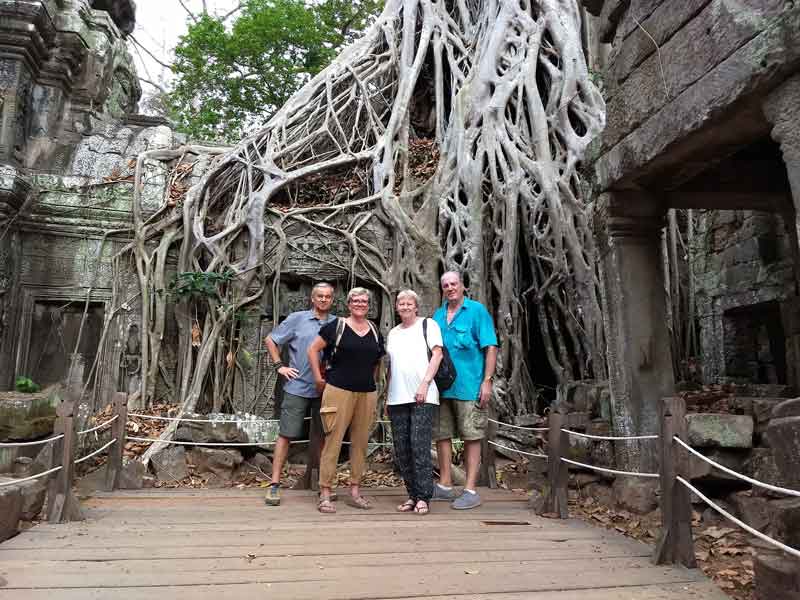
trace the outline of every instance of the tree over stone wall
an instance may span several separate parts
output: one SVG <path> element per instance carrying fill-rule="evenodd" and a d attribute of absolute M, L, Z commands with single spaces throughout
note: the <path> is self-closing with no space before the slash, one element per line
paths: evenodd
<path fill-rule="evenodd" d="M 287 228 L 298 223 L 323 239 L 335 239 L 351 247 L 350 280 L 371 284 L 384 291 L 383 304 L 390 309 L 392 294 L 403 287 L 415 287 L 431 304 L 438 296 L 438 277 L 445 267 L 463 270 L 471 295 L 487 305 L 495 318 L 501 342 L 495 397 L 501 415 L 530 411 L 532 365 L 528 363 L 532 319 L 538 322 L 549 363 L 559 382 L 604 375 L 602 331 L 592 232 L 579 167 L 587 147 L 604 126 L 604 103 L 588 74 L 581 46 L 579 7 L 575 0 L 442 2 L 438 0 L 390 0 L 374 25 L 286 103 L 263 129 L 248 137 L 220 159 L 189 192 L 180 210 L 166 210 L 151 236 L 165 252 L 173 244 L 180 245 L 178 271 L 202 273 L 219 279 L 218 291 L 184 312 L 183 332 L 194 330 L 199 346 L 186 345 L 180 387 L 184 411 L 193 410 L 210 383 L 233 366 L 225 341 L 235 326 L 236 312 L 259 299 L 266 285 L 277 291 L 286 255 Z M 320 203 L 303 204 L 303 193 L 323 176 L 350 181 Z M 414 147 L 420 144 L 433 146 L 437 165 L 429 178 L 413 177 Z M 389 257 L 364 233 L 373 221 L 386 225 L 393 235 Z M 279 242 L 275 260 L 262 265 L 267 239 Z M 142 277 L 143 290 L 163 274 L 155 270 Z M 156 351 L 160 343 L 157 330 L 142 340 Z"/>

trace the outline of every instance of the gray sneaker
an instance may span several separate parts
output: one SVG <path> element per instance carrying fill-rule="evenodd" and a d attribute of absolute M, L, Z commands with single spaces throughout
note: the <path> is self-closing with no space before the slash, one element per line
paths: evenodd
<path fill-rule="evenodd" d="M 463 510 L 475 508 L 482 504 L 479 494 L 464 490 L 460 496 L 451 503 L 451 508 L 458 510 Z"/>
<path fill-rule="evenodd" d="M 269 506 L 280 506 L 280 489 L 279 485 L 272 484 L 267 488 L 267 492 L 265 498 L 265 504 Z"/>
<path fill-rule="evenodd" d="M 438 484 L 434 484 L 433 494 L 431 498 L 432 501 L 445 501 L 450 502 L 457 498 L 457 494 L 453 488 L 450 488 L 449 490 L 442 487 Z"/>

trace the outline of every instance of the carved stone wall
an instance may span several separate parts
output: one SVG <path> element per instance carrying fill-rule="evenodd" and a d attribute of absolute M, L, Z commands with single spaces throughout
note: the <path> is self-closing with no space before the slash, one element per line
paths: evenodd
<path fill-rule="evenodd" d="M 703 379 L 706 383 L 747 383 L 786 384 L 786 358 L 783 349 L 785 334 L 781 316 L 781 303 L 794 295 L 793 254 L 791 236 L 782 217 L 778 214 L 750 211 L 721 210 L 717 211 L 702 211 L 699 216 L 696 243 L 690 250 L 696 285 L 697 315 L 701 339 Z"/>

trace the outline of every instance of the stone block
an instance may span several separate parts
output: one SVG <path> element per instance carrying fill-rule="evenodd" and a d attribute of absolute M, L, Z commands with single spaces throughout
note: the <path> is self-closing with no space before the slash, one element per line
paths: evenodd
<path fill-rule="evenodd" d="M 5 486 L 0 488 L 0 542 L 5 540 L 17 533 L 19 521 L 22 515 L 23 501 L 22 493 L 18 486 Z M 8 481 L 8 478 L 0 478 L 0 481 Z"/>
<path fill-rule="evenodd" d="M 786 487 L 787 483 L 779 472 L 775 462 L 773 453 L 770 448 L 753 448 L 748 459 L 744 465 L 743 473 L 762 482 L 777 486 Z M 753 485 L 752 491 L 754 496 L 759 496 L 766 497 L 771 496 L 784 497 L 768 490 Z"/>
<path fill-rule="evenodd" d="M 742 491 L 729 495 L 728 500 L 733 514 L 749 525 L 762 532 L 766 531 L 770 524 L 771 516 L 771 509 L 769 500 L 763 497 L 755 496 L 748 491 Z"/>
<path fill-rule="evenodd" d="M 800 548 L 800 498 L 791 497 L 786 498 L 771 500 L 769 502 L 771 527 L 770 531 L 773 537 L 794 548 Z"/>
<path fill-rule="evenodd" d="M 24 482 L 19 484 L 19 487 L 22 498 L 21 514 L 19 518 L 29 521 L 36 519 L 40 514 L 45 502 L 46 496 L 46 478 Z"/>
<path fill-rule="evenodd" d="M 658 507 L 656 492 L 658 488 L 658 480 L 642 479 L 627 477 L 619 477 L 614 481 L 613 488 L 614 499 L 617 505 L 637 514 L 647 514 Z"/>
<path fill-rule="evenodd" d="M 144 486 L 144 479 L 146 475 L 146 470 L 144 464 L 138 460 L 131 460 L 124 463 L 120 472 L 119 479 L 119 489 L 142 489 Z"/>
<path fill-rule="evenodd" d="M 715 481 L 728 482 L 738 480 L 733 476 L 728 474 L 721 470 L 714 467 L 707 462 L 690 454 L 689 459 L 689 472 L 691 480 Z M 714 449 L 703 452 L 709 459 L 738 472 L 743 472 L 743 466 L 748 456 L 745 451 Z"/>
<path fill-rule="evenodd" d="M 752 448 L 754 427 L 753 418 L 748 415 L 736 415 L 712 413 L 703 414 L 690 414 L 686 416 L 688 435 L 688 443 L 693 446 L 702 447 L 737 448 Z"/>
<path fill-rule="evenodd" d="M 59 386 L 52 386 L 40 392 L 34 393 L 0 392 L 0 441 L 7 442 L 36 440 L 47 436 L 52 433 L 56 415 L 55 411 L 56 407 L 61 401 L 61 391 Z"/>
<path fill-rule="evenodd" d="M 800 563 L 797 559 L 770 552 L 760 552 L 755 556 L 754 567 L 755 574 L 754 579 L 753 600 L 800 600 Z"/>
<path fill-rule="evenodd" d="M 247 461 L 252 465 L 264 473 L 270 476 L 273 466 L 272 461 L 268 455 L 262 452 L 257 452 Z"/>
<path fill-rule="evenodd" d="M 230 482 L 233 478 L 234 472 L 243 463 L 243 458 L 240 452 L 234 449 L 194 447 L 190 450 L 187 457 L 188 461 L 194 466 L 197 473 L 209 473 L 226 482 Z"/>
<path fill-rule="evenodd" d="M 792 488 L 800 490 L 800 471 L 797 467 L 797 458 L 800 454 L 800 398 L 781 402 L 774 408 L 772 417 L 767 428 L 766 437 L 775 457 L 775 462 L 778 471 Z"/>
<path fill-rule="evenodd" d="M 164 482 L 171 482 L 180 481 L 189 476 L 186 463 L 186 454 L 183 446 L 170 446 L 153 455 L 151 462 L 158 480 Z"/>
<path fill-rule="evenodd" d="M 243 443 L 250 442 L 273 443 L 277 440 L 279 427 L 277 422 L 265 422 L 254 417 L 224 414 L 196 415 L 192 414 L 185 417 L 200 420 L 200 422 L 182 422 L 177 429 L 175 439 L 179 441 L 189 441 L 197 443 Z M 236 422 L 224 422 L 234 420 Z"/>

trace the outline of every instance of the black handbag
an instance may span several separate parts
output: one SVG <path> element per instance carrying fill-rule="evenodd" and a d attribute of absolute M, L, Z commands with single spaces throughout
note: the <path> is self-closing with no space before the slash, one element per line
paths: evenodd
<path fill-rule="evenodd" d="M 457 373 L 449 353 L 446 347 L 442 344 L 442 360 L 434 376 L 434 380 L 440 393 L 450 388 L 456 380 Z M 427 335 L 427 317 L 422 322 L 423 336 L 425 341 L 429 362 L 432 355 L 432 352 L 428 344 Z"/>

